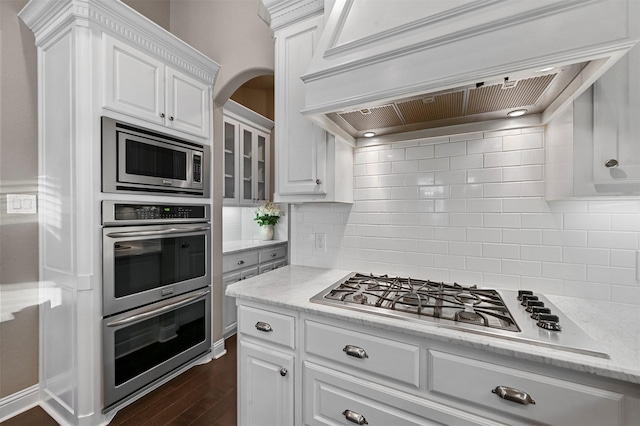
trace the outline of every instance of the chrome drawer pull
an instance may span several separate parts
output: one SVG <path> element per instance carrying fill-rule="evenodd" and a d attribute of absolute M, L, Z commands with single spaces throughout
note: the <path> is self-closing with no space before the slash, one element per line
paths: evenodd
<path fill-rule="evenodd" d="M 346 419 L 350 421 L 359 425 L 364 425 L 368 424 L 365 417 L 358 413 L 350 410 L 345 410 L 342 414 L 344 415 Z"/>
<path fill-rule="evenodd" d="M 346 345 L 343 349 L 343 350 L 347 355 L 362 359 L 367 358 L 368 358 L 368 356 L 365 350 L 359 347 L 352 345 Z"/>
<path fill-rule="evenodd" d="M 497 386 L 492 392 L 501 398 L 510 401 L 525 405 L 536 404 L 535 402 L 528 393 L 521 391 L 517 389 L 505 386 Z"/>
<path fill-rule="evenodd" d="M 277 253 L 273 252 L 275 253 L 271 253 L 271 257 L 276 257 L 277 255 Z"/>
<path fill-rule="evenodd" d="M 283 367 L 283 368 L 280 369 L 279 372 L 282 377 L 285 377 L 288 373 L 287 369 Z"/>
<path fill-rule="evenodd" d="M 273 331 L 272 327 L 268 323 L 260 321 L 255 324 L 256 329 L 257 329 L 264 332 L 271 332 Z"/>

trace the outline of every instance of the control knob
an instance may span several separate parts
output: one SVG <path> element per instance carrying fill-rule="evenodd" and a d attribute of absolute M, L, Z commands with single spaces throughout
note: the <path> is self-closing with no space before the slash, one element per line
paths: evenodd
<path fill-rule="evenodd" d="M 526 306 L 526 311 L 528 312 L 532 312 L 533 307 L 544 307 L 544 302 L 537 300 L 528 300 Z"/>
<path fill-rule="evenodd" d="M 540 327 L 548 330 L 557 331 L 561 330 L 561 327 L 559 323 L 559 318 L 557 315 L 549 314 L 544 314 L 540 313 L 538 317 L 537 325 Z"/>
<path fill-rule="evenodd" d="M 529 290 L 518 290 L 518 293 L 517 300 L 522 300 L 523 295 L 533 295 L 533 292 Z"/>
<path fill-rule="evenodd" d="M 538 300 L 538 296 L 533 295 L 523 294 L 521 300 L 521 305 L 523 306 L 527 306 L 527 302 L 531 300 L 532 301 L 536 301 Z"/>

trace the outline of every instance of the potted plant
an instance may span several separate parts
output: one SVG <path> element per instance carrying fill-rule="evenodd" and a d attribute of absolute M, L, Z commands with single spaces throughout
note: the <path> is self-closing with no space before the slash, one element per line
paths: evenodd
<path fill-rule="evenodd" d="M 260 227 L 262 239 L 265 240 L 272 240 L 274 231 L 272 226 L 276 225 L 279 219 L 283 214 L 278 205 L 270 201 L 266 201 L 263 205 L 255 209 L 255 214 L 254 221 L 256 221 Z"/>

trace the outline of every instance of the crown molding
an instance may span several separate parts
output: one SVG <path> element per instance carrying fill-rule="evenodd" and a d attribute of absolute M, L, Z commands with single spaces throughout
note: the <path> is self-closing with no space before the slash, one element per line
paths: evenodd
<path fill-rule="evenodd" d="M 270 15 L 270 25 L 272 30 L 275 31 L 292 24 L 324 12 L 324 0 L 261 0 Z"/>

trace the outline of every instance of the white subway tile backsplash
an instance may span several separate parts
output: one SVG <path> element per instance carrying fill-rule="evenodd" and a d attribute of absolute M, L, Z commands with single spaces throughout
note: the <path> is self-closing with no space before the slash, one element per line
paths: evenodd
<path fill-rule="evenodd" d="M 450 157 L 450 170 L 461 170 L 474 169 L 483 167 L 483 154 L 474 154 L 472 155 L 466 155 L 460 156 Z"/>
<path fill-rule="evenodd" d="M 490 138 L 468 141 L 467 144 L 467 154 L 474 154 L 490 152 L 497 152 L 502 151 L 502 137 L 495 137 L 494 138 Z"/>
<path fill-rule="evenodd" d="M 419 170 L 422 172 L 438 171 L 449 170 L 449 157 L 444 158 L 430 159 L 419 160 Z"/>
<path fill-rule="evenodd" d="M 467 171 L 467 183 L 473 184 L 476 183 L 502 182 L 502 175 L 503 171 L 502 168 L 487 168 L 483 169 L 482 168 L 478 169 L 472 169 Z"/>
<path fill-rule="evenodd" d="M 534 277 L 541 277 L 542 263 L 537 261 L 532 261 L 509 259 L 502 259 L 501 263 L 502 267 L 502 273 L 506 274 L 527 276 Z"/>
<path fill-rule="evenodd" d="M 630 232 L 618 232 L 596 231 L 588 231 L 588 241 L 587 245 L 590 247 L 629 249 L 637 249 L 639 246 L 638 233 Z"/>
<path fill-rule="evenodd" d="M 355 148 L 354 153 L 354 204 L 304 204 L 292 206 L 290 219 L 292 252 L 291 263 L 379 273 L 406 275 L 462 284 L 515 289 L 521 288 L 549 294 L 559 294 L 640 305 L 640 283 L 636 279 L 636 251 L 640 249 L 640 199 L 545 201 L 544 127 L 535 128 L 450 136 Z M 319 232 L 327 233 L 327 252 L 315 250 L 315 235 Z M 232 234 L 234 223 L 225 223 L 225 233 Z"/>
<path fill-rule="evenodd" d="M 611 216 L 604 214 L 594 214 L 566 213 L 564 216 L 564 229 L 591 230 L 607 230 L 611 229 Z"/>
<path fill-rule="evenodd" d="M 406 148 L 405 152 L 405 156 L 406 160 L 416 160 L 421 159 L 434 158 L 435 154 L 434 145 L 428 145 L 426 146 L 421 146 L 409 148 Z"/>
<path fill-rule="evenodd" d="M 503 151 L 523 150 L 541 148 L 543 147 L 543 133 L 530 133 L 528 134 L 517 135 L 507 136 L 503 137 Z"/>
<path fill-rule="evenodd" d="M 484 167 L 495 167 L 512 166 L 516 166 L 521 165 L 522 161 L 522 156 L 520 151 L 513 151 L 511 152 L 505 152 L 487 153 L 483 154 L 484 156 Z"/>
<path fill-rule="evenodd" d="M 517 167 L 505 167 L 502 169 L 503 179 L 504 182 L 517 181 L 522 181 L 541 180 L 543 177 L 543 167 L 540 165 L 535 165 L 523 166 L 525 165 Z"/>
<path fill-rule="evenodd" d="M 435 157 L 449 157 L 462 155 L 466 155 L 466 142 L 462 141 L 463 142 L 453 142 L 441 144 L 434 145 L 435 151 Z"/>

